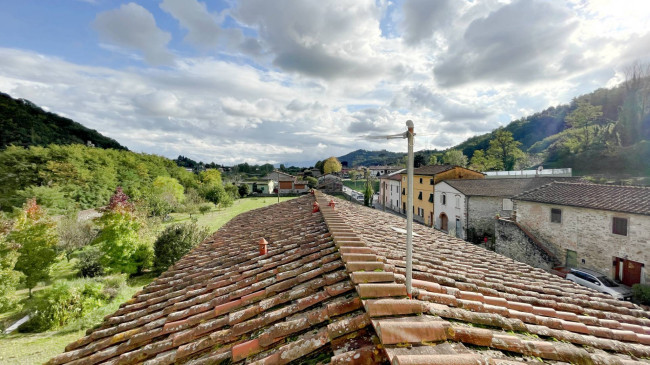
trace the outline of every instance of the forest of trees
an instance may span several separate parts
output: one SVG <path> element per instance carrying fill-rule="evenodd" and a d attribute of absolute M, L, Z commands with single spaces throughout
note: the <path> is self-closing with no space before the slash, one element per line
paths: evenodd
<path fill-rule="evenodd" d="M 45 111 L 28 100 L 20 99 L 14 99 L 5 93 L 0 93 L 0 142 L 0 149 L 9 145 L 26 146 L 36 145 L 41 146 L 46 146 L 50 144 L 90 144 L 102 148 L 127 149 L 116 141 L 67 118 Z"/>

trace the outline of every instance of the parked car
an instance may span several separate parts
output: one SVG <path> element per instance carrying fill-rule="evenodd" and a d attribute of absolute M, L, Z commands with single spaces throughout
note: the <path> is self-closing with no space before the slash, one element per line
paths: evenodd
<path fill-rule="evenodd" d="M 566 279 L 576 283 L 595 290 L 599 292 L 612 295 L 615 298 L 621 300 L 630 300 L 632 296 L 632 289 L 622 284 L 619 284 L 610 279 L 604 274 L 594 270 L 586 269 L 577 269 L 573 268 L 566 274 Z"/>

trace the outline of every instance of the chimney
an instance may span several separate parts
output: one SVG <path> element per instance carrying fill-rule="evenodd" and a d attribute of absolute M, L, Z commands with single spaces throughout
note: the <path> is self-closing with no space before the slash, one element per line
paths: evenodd
<path fill-rule="evenodd" d="M 259 243 L 259 251 L 260 255 L 266 255 L 268 252 L 268 243 L 264 238 L 260 238 Z"/>

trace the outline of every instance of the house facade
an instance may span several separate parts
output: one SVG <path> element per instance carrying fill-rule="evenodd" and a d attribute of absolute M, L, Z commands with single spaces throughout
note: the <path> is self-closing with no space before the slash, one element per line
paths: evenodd
<path fill-rule="evenodd" d="M 582 181 L 578 178 L 534 177 L 530 178 L 454 179 L 441 181 L 435 185 L 434 203 L 435 219 L 435 228 L 444 231 L 453 236 L 476 243 L 486 238 L 490 239 L 494 237 L 496 217 L 510 217 L 513 211 L 513 201 L 510 199 L 514 196 L 554 181 Z"/>
<path fill-rule="evenodd" d="M 414 175 L 413 190 L 414 194 L 413 201 L 413 219 L 432 227 L 435 223 L 434 202 L 435 184 L 441 181 L 451 179 L 483 179 L 485 174 L 458 166 L 450 165 L 431 165 L 414 169 Z M 402 213 L 406 214 L 407 188 L 407 171 L 400 172 L 402 179 L 402 196 L 401 200 L 402 204 Z"/>
<path fill-rule="evenodd" d="M 378 166 L 371 166 L 367 168 L 372 176 L 374 177 L 378 177 L 394 173 L 404 168 L 397 166 L 390 166 L 380 165 Z"/>
<path fill-rule="evenodd" d="M 291 175 L 277 170 L 275 170 L 267 174 L 264 178 L 266 180 L 273 180 L 278 182 L 277 187 L 271 192 L 276 193 L 278 188 L 280 194 L 290 194 L 303 193 L 308 191 L 309 189 L 306 181 L 298 180 L 296 176 Z"/>
<path fill-rule="evenodd" d="M 647 266 L 650 262 L 650 188 L 640 187 L 576 183 L 565 183 L 555 182 L 522 194 L 514 198 L 516 213 L 516 222 L 545 242 L 567 267 L 578 267 L 595 269 L 627 285 L 650 282 L 650 278 Z"/>
<path fill-rule="evenodd" d="M 245 181 L 242 183 L 249 186 L 251 193 L 266 194 L 272 194 L 277 183 L 273 180 L 261 179 L 263 180 L 251 181 Z"/>
<path fill-rule="evenodd" d="M 385 209 L 389 209 L 400 213 L 402 209 L 401 199 L 402 183 L 401 185 L 402 177 L 400 174 L 402 170 L 384 176 L 380 178 L 380 184 L 379 201 Z"/>

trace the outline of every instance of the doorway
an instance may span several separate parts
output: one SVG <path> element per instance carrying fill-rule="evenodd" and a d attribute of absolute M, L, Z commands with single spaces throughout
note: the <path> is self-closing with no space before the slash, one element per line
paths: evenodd
<path fill-rule="evenodd" d="M 616 257 L 614 261 L 615 271 L 614 277 L 625 285 L 630 286 L 637 284 L 641 282 L 641 275 L 644 264 L 639 262 L 634 261 Z"/>
<path fill-rule="evenodd" d="M 441 225 L 441 230 L 445 231 L 446 233 L 448 230 L 448 218 L 445 213 L 441 213 L 440 215 Z"/>

